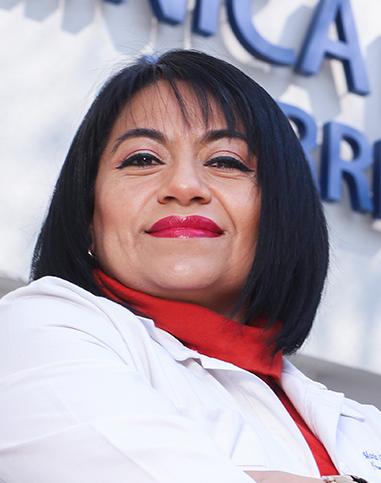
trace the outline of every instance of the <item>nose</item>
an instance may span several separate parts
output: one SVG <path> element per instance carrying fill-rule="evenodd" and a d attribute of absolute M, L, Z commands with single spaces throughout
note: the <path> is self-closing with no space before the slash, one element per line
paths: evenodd
<path fill-rule="evenodd" d="M 158 191 L 158 199 L 159 203 L 164 204 L 175 202 L 183 206 L 188 206 L 194 203 L 206 204 L 210 202 L 212 196 L 210 188 L 200 171 L 202 167 L 198 166 L 191 160 L 182 159 L 182 160 L 172 165 L 165 174 L 163 181 Z"/>

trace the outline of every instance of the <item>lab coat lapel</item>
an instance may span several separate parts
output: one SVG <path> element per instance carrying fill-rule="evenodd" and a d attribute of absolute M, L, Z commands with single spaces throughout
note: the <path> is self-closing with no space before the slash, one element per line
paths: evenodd
<path fill-rule="evenodd" d="M 293 366 L 289 361 L 284 360 L 284 370 L 282 376 L 282 386 L 287 395 L 310 428 L 323 444 L 327 450 L 337 468 L 339 464 L 337 453 L 337 431 L 340 417 L 343 411 L 344 394 L 328 390 L 325 386 L 308 378 Z"/>
<path fill-rule="evenodd" d="M 179 361 L 184 361 L 190 358 L 199 360 L 202 366 L 206 369 L 216 369 L 236 371 L 244 371 L 240 368 L 231 363 L 201 354 L 195 350 L 187 348 L 177 339 L 171 334 L 155 326 L 154 322 L 150 319 L 139 316 L 140 321 L 141 320 L 148 331 L 151 337 L 170 353 L 174 360 Z"/>
<path fill-rule="evenodd" d="M 212 426 L 216 438 L 221 446 L 228 448 L 231 446 L 231 434 L 235 435 L 234 445 L 231 449 L 231 458 L 234 463 L 243 470 L 249 469 L 253 470 L 258 469 L 266 469 L 268 466 L 268 460 L 263 450 L 261 441 L 257 434 L 250 429 L 249 425 L 245 424 L 245 419 L 237 407 L 233 398 L 228 391 L 220 393 L 229 405 L 219 410 L 214 409 L 214 422 Z M 198 361 L 204 369 L 210 369 L 223 371 L 246 372 L 242 369 L 230 363 L 206 356 L 186 347 L 177 339 L 166 331 L 156 327 L 151 319 L 139 317 L 154 340 L 158 342 L 171 356 L 175 360 L 179 362 L 183 362 L 189 359 L 193 359 Z"/>

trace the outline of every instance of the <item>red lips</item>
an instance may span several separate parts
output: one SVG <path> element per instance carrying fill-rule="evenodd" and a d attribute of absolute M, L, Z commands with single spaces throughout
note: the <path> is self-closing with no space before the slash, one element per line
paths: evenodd
<path fill-rule="evenodd" d="M 202 216 L 194 215 L 188 216 L 169 216 L 159 220 L 151 226 L 147 232 L 149 234 L 156 237 L 171 238 L 184 238 L 205 237 L 209 238 L 218 237 L 223 234 L 223 230 L 214 222 L 210 219 Z"/>

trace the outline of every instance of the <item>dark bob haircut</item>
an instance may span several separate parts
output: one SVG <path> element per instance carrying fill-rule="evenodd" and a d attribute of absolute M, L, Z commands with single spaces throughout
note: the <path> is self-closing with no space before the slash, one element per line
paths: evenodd
<path fill-rule="evenodd" d="M 301 146 L 289 122 L 276 103 L 256 82 L 231 64 L 195 50 L 171 50 L 158 57 L 142 57 L 136 63 L 121 70 L 105 83 L 84 118 L 74 138 L 58 179 L 47 216 L 38 238 L 33 257 L 31 275 L 32 280 L 48 275 L 61 277 L 97 295 L 102 295 L 92 276 L 95 261 L 87 254 L 91 241 L 89 229 L 93 214 L 95 181 L 99 162 L 113 126 L 121 111 L 138 91 L 161 80 L 169 83 L 186 118 L 186 104 L 178 87 L 178 82 L 184 82 L 193 92 L 206 122 L 210 113 L 212 98 L 224 114 L 228 129 L 233 129 L 237 122 L 246 129 L 250 149 L 257 157 L 257 175 L 261 193 L 261 209 L 258 240 L 253 265 L 235 310 L 244 309 L 245 324 L 257 316 L 266 317 L 270 326 L 278 320 L 282 321 L 282 329 L 276 340 L 276 348 L 288 354 L 300 347 L 310 331 L 321 296 L 328 267 L 328 240 L 326 223 L 320 200 Z"/>

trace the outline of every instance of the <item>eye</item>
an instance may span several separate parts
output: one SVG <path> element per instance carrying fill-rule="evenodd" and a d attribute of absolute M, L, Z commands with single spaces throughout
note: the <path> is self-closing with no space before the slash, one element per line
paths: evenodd
<path fill-rule="evenodd" d="M 122 169 L 128 166 L 132 166 L 136 167 L 141 168 L 151 167 L 155 165 L 159 165 L 163 164 L 157 157 L 149 153 L 140 152 L 142 153 L 137 153 L 123 160 L 115 169 Z"/>
<path fill-rule="evenodd" d="M 235 158 L 230 156 L 219 156 L 209 160 L 204 164 L 207 166 L 214 167 L 225 170 L 238 170 L 244 172 L 251 172 L 255 171 L 247 166 L 247 165 Z"/>

